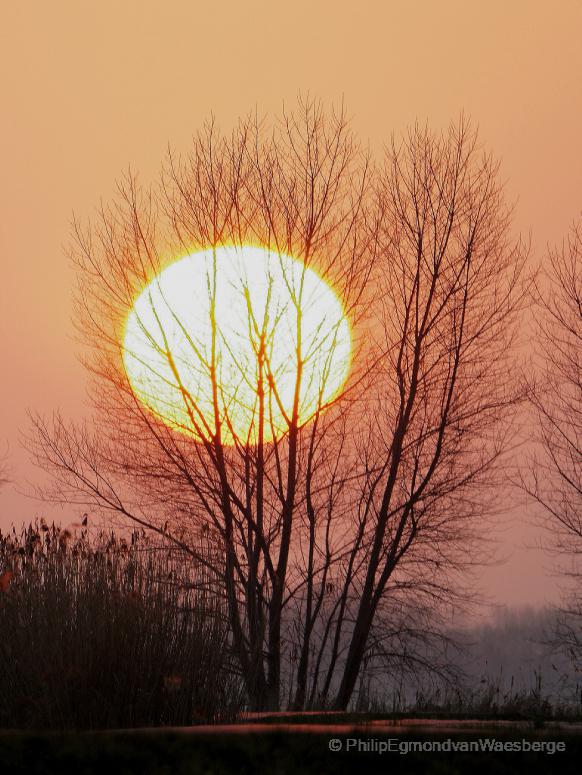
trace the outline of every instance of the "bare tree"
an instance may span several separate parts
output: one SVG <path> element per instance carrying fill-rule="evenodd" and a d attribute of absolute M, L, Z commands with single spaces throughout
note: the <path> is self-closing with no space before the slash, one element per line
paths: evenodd
<path fill-rule="evenodd" d="M 541 314 L 538 319 L 538 337 L 541 374 L 537 384 L 533 385 L 531 396 L 538 419 L 540 454 L 536 458 L 532 481 L 527 489 L 552 519 L 552 530 L 556 535 L 558 546 L 569 553 L 582 551 L 582 251 L 582 223 L 573 226 L 566 243 L 558 250 L 551 251 L 548 256 L 548 268 L 543 277 L 546 287 L 537 288 L 537 300 Z"/>
<path fill-rule="evenodd" d="M 374 636 L 374 624 L 385 603 L 402 586 L 418 599 L 431 598 L 436 609 L 464 584 L 454 573 L 477 559 L 475 524 L 484 519 L 493 505 L 502 452 L 506 449 L 510 425 L 503 423 L 519 399 L 517 372 L 512 346 L 523 290 L 520 283 L 526 252 L 521 244 L 510 242 L 510 211 L 504 206 L 495 163 L 478 149 L 475 135 L 463 121 L 440 137 L 416 126 L 398 148 L 394 143 L 376 187 L 380 226 L 376 281 L 382 303 L 379 348 L 384 355 L 368 395 L 376 409 L 368 413 L 361 453 L 367 473 L 358 500 L 358 527 L 350 559 L 353 574 L 348 647 L 335 706 L 345 707 L 353 690 L 363 655 Z"/>
<path fill-rule="evenodd" d="M 76 227 L 73 257 L 79 276 L 76 316 L 93 382 L 93 425 L 75 428 L 57 414 L 50 423 L 37 416 L 31 444 L 38 462 L 56 475 L 59 497 L 91 504 L 163 534 L 220 579 L 228 605 L 231 633 L 253 708 L 279 708 L 284 684 L 295 708 L 331 703 L 346 708 L 364 660 L 387 660 L 392 653 L 389 641 L 401 632 L 394 620 L 410 601 L 436 609 L 453 598 L 462 598 L 461 573 L 477 560 L 479 525 L 491 508 L 511 410 L 517 400 L 512 352 L 525 250 L 510 238 L 510 212 L 504 204 L 495 163 L 478 149 L 475 135 L 463 120 L 442 136 L 415 127 L 400 147 L 392 146 L 383 169 L 375 170 L 352 136 L 343 113 L 326 118 L 318 105 L 308 104 L 282 120 L 270 134 L 257 120 L 242 121 L 227 139 L 211 124 L 195 138 L 192 153 L 183 160 L 170 154 L 158 188 L 144 191 L 130 175 L 120 187 L 118 202 L 100 211 L 97 226 Z M 260 304 L 251 280 L 242 273 L 230 292 L 245 300 L 246 318 L 233 327 L 246 342 L 244 359 L 224 333 L 219 304 L 223 246 L 240 253 L 249 245 L 261 245 L 273 258 Z M 205 299 L 191 300 L 209 324 L 207 340 L 199 341 L 188 312 L 169 300 L 162 278 L 165 267 L 196 250 L 206 251 Z M 342 390 L 330 392 L 341 346 L 340 321 L 322 312 L 307 290 L 313 271 L 338 293 L 352 330 L 351 372 Z M 143 375 L 137 390 L 128 368 L 127 323 L 144 288 L 149 288 L 149 312 L 137 312 L 136 336 L 151 349 L 130 353 Z M 197 550 L 201 534 L 214 540 L 216 558 Z M 278 349 L 283 335 L 291 344 L 283 363 Z M 271 281 L 279 271 L 284 301 Z"/>
<path fill-rule="evenodd" d="M 577 641 L 577 661 L 582 654 L 582 639 L 580 635 L 580 617 L 582 613 L 582 601 L 580 593 L 582 542 L 582 222 L 578 221 L 572 227 L 567 239 L 560 248 L 548 252 L 546 270 L 536 288 L 537 316 L 537 378 L 531 381 L 530 397 L 537 419 L 536 445 L 528 474 L 522 480 L 523 487 L 541 508 L 542 520 L 551 535 L 551 547 L 567 562 L 560 568 L 574 583 L 573 594 L 568 594 L 558 628 L 559 638 L 571 652 Z"/>

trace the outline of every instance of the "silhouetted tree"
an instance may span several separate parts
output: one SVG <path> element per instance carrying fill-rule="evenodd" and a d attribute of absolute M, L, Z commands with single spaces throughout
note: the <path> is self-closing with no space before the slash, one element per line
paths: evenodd
<path fill-rule="evenodd" d="M 566 560 L 561 569 L 574 581 L 573 594 L 568 594 L 557 631 L 560 638 L 578 662 L 582 654 L 582 638 L 580 620 L 582 613 L 582 596 L 580 592 L 582 543 L 582 224 L 579 220 L 572 227 L 567 239 L 560 248 L 548 252 L 546 267 L 536 289 L 537 315 L 537 380 L 532 381 L 530 394 L 537 421 L 536 447 L 528 475 L 523 477 L 523 486 L 541 508 L 543 521 L 551 536 L 551 547 Z"/>
<path fill-rule="evenodd" d="M 488 515 L 494 502 L 501 457 L 507 443 L 509 426 L 503 423 L 519 398 L 517 371 L 512 347 L 523 288 L 520 283 L 526 251 L 510 237 L 510 210 L 504 205 L 495 162 L 478 150 L 475 135 L 463 120 L 441 137 L 416 126 L 398 147 L 394 142 L 375 184 L 379 229 L 373 279 L 377 288 L 381 359 L 368 392 L 369 410 L 360 443 L 360 463 L 366 470 L 358 500 L 358 524 L 348 562 L 353 597 L 343 596 L 342 611 L 346 602 L 349 642 L 335 704 L 339 709 L 347 705 L 379 613 L 403 585 L 413 597 L 431 600 L 435 609 L 464 583 L 453 575 L 476 558 L 475 526 Z"/>
<path fill-rule="evenodd" d="M 242 121 L 227 139 L 211 124 L 197 137 L 187 159 L 168 158 L 159 188 L 144 191 L 130 175 L 121 186 L 117 202 L 101 210 L 97 224 L 84 230 L 76 223 L 73 256 L 79 278 L 76 317 L 86 348 L 85 362 L 93 378 L 94 423 L 76 428 L 57 415 L 50 423 L 37 416 L 32 444 L 38 462 L 57 476 L 58 497 L 90 504 L 162 533 L 222 581 L 233 639 L 253 709 L 280 707 L 284 682 L 295 708 L 331 703 L 346 708 L 364 660 L 391 660 L 390 636 L 397 645 L 408 602 L 434 611 L 453 598 L 462 598 L 461 572 L 479 559 L 475 549 L 483 520 L 493 507 L 510 411 L 519 397 L 515 386 L 512 344 L 520 303 L 524 248 L 510 240 L 510 210 L 505 206 L 495 164 L 476 144 L 476 137 L 463 120 L 441 136 L 417 127 L 387 153 L 384 167 L 376 170 L 355 142 L 342 113 L 326 119 L 319 105 L 307 104 L 300 114 L 286 115 L 270 134 L 255 120 Z M 237 250 L 248 244 L 264 246 L 276 257 L 291 255 L 301 262 L 303 279 L 312 268 L 336 290 L 352 326 L 352 370 L 343 391 L 329 399 L 325 390 L 338 340 L 321 326 L 307 343 L 303 337 L 307 299 L 301 282 L 287 277 L 288 304 L 293 313 L 292 354 L 283 368 L 273 350 L 282 310 L 254 304 L 251 286 L 242 278 L 236 290 L 248 300 L 248 319 L 238 328 L 251 342 L 252 357 L 240 367 L 241 392 L 225 390 L 220 373 L 229 357 L 215 309 L 220 245 Z M 125 368 L 123 334 L 136 297 L 173 259 L 204 249 L 212 256 L 207 286 L 211 336 L 204 349 L 181 319 L 188 357 L 175 357 L 164 321 L 171 305 L 163 294 L 150 304 L 154 322 L 141 328 L 156 354 L 141 366 L 151 371 L 151 385 L 164 378 L 176 397 L 165 409 L 138 399 Z M 315 402 L 306 399 L 307 363 L 321 350 L 330 354 L 316 371 Z M 206 408 L 183 374 L 192 368 L 212 386 Z M 234 418 L 250 383 L 253 400 L 244 404 L 253 431 L 242 433 Z M 201 555 L 196 546 L 202 532 L 217 545 L 216 563 Z M 293 378 L 285 399 L 277 375 L 290 364 Z"/>
<path fill-rule="evenodd" d="M 546 285 L 538 289 L 537 297 L 540 313 L 538 320 L 538 337 L 541 377 L 530 394 L 538 417 L 539 441 L 543 453 L 536 458 L 537 467 L 533 471 L 534 476 L 529 491 L 552 519 L 552 529 L 558 541 L 558 547 L 570 552 L 582 552 L 582 223 L 573 226 L 566 242 L 560 249 L 551 251 L 547 258 L 548 267 L 543 276 Z"/>

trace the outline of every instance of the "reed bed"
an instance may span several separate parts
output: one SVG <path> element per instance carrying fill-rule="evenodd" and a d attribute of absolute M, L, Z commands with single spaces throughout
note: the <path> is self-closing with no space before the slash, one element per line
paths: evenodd
<path fill-rule="evenodd" d="M 0 534 L 0 728 L 93 729 L 178 725 L 235 720 L 244 702 L 240 678 L 229 646 L 228 629 L 221 598 L 212 591 L 202 570 L 167 546 L 156 544 L 141 531 L 128 535 L 82 530 L 74 533 L 40 521 L 17 533 Z"/>

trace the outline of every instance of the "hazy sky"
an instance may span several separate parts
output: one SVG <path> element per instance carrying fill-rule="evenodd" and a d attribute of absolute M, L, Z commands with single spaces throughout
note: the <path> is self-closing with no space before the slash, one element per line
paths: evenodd
<path fill-rule="evenodd" d="M 26 407 L 82 415 L 85 379 L 76 358 L 70 323 L 72 275 L 64 253 L 72 211 L 84 218 L 113 191 L 116 178 L 130 165 L 147 181 L 155 177 L 168 144 L 185 151 L 192 134 L 212 112 L 225 129 L 250 108 L 269 115 L 294 102 L 300 91 L 336 104 L 343 97 L 357 132 L 378 153 L 390 136 L 418 118 L 440 128 L 464 111 L 479 125 L 481 139 L 501 161 L 509 199 L 516 200 L 515 231 L 531 232 L 535 258 L 542 259 L 546 244 L 559 241 L 582 208 L 582 0 L 408 1 L 349 2 L 338 0 L 176 2 L 39 0 L 25 3 L 4 3 L 0 16 L 0 98 L 1 102 L 0 233 L 0 336 L 1 358 L 0 451 L 7 445 L 13 483 L 0 493 L 0 528 L 47 512 L 46 508 L 17 493 L 38 476 L 19 447 L 18 430 L 26 428 Z M 528 545 L 538 540 L 523 507 L 505 516 L 506 531 L 498 533 L 507 562 L 484 573 L 483 584 L 499 603 L 543 602 L 556 595 L 556 581 L 543 570 L 552 561 Z M 65 513 L 62 519 L 73 522 L 77 515 Z"/>

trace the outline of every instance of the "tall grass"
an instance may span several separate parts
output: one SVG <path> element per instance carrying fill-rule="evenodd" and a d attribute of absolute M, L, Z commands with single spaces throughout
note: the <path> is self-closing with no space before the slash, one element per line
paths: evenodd
<path fill-rule="evenodd" d="M 418 716 L 438 718 L 466 718 L 527 720 L 535 723 L 553 719 L 579 721 L 582 715 L 582 690 L 578 686 L 574 697 L 552 699 L 543 692 L 541 674 L 534 670 L 530 688 L 514 688 L 513 677 L 509 686 L 505 686 L 501 676 L 482 678 L 477 688 L 461 684 L 454 686 L 448 684 L 419 686 L 414 693 L 406 693 L 395 687 L 391 692 L 366 693 L 359 696 L 355 711 L 365 713 L 387 714 L 399 716 Z"/>
<path fill-rule="evenodd" d="M 91 538 L 85 529 L 78 535 L 41 522 L 3 537 L 0 532 L 0 726 L 6 728 L 111 728 L 159 725 L 178 725 L 234 719 L 242 706 L 243 694 L 228 644 L 228 628 L 219 598 L 208 591 L 203 574 L 166 546 L 156 546 L 143 534 L 133 533 L 127 539 L 102 532 Z"/>

